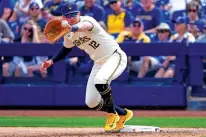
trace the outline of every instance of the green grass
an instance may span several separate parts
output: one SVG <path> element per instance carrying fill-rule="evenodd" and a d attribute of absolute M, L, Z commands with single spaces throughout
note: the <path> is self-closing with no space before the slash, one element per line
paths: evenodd
<path fill-rule="evenodd" d="M 103 117 L 0 117 L 0 127 L 103 127 L 105 122 L 105 118 Z M 137 118 L 139 117 L 134 117 L 133 119 L 127 122 L 127 124 L 132 125 L 146 125 L 150 126 L 169 127 L 183 127 L 187 128 L 191 127 L 198 128 L 206 128 L 206 118 L 196 118 L 174 117 L 163 117 L 159 118 L 151 117 L 145 117 Z"/>

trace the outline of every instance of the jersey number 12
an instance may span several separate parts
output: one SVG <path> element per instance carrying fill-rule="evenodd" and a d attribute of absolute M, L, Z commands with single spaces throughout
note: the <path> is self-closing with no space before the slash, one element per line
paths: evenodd
<path fill-rule="evenodd" d="M 89 45 L 93 48 L 95 49 L 99 47 L 100 43 L 99 45 L 96 41 L 91 41 L 91 43 Z"/>

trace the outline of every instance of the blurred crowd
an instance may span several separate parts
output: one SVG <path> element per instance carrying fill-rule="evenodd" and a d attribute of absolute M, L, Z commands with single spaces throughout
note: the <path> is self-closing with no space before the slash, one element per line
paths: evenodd
<path fill-rule="evenodd" d="M 119 43 L 145 43 L 156 42 L 160 43 L 167 42 L 182 42 L 186 43 L 195 42 L 206 42 L 206 0 L 0 0 L 0 25 L 0 43 L 48 43 L 42 33 L 47 21 L 56 18 L 61 18 L 61 7 L 67 2 L 76 2 L 82 15 L 91 16 L 96 19 L 103 28 Z M 157 78 L 173 78 L 175 71 L 175 56 L 133 56 L 128 58 L 128 71 L 135 75 L 136 77 L 141 78 L 151 75 Z M 15 57 L 1 57 L 4 63 L 3 66 L 3 76 L 14 76 L 18 77 L 22 76 L 31 77 L 39 71 L 39 65 L 49 57 L 27 57 L 13 56 Z M 66 58 L 65 61 L 68 65 L 68 75 L 73 75 L 77 73 L 88 74 L 93 66 L 92 62 L 87 55 L 84 57 L 76 57 Z M 62 39 L 58 42 L 61 43 Z"/>

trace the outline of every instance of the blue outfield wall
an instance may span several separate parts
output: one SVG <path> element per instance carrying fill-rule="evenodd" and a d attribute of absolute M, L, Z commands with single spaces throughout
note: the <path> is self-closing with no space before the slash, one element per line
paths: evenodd
<path fill-rule="evenodd" d="M 3 106 L 85 106 L 85 91 L 86 87 L 83 85 L 79 85 L 73 86 L 69 85 L 43 86 L 29 86 L 19 85 L 15 86 L 7 85 L 2 85 L 0 88 L 0 105 Z M 184 87 L 179 85 L 169 86 L 136 86 L 126 85 L 122 86 L 118 85 L 118 86 L 114 85 L 116 86 L 112 86 L 113 92 L 114 100 L 117 105 L 126 106 L 160 106 L 158 107 L 165 106 L 186 106 L 186 91 Z"/>
<path fill-rule="evenodd" d="M 187 105 L 187 95 L 186 91 L 187 85 L 197 86 L 201 86 L 203 84 L 203 80 L 201 60 L 204 55 L 206 50 L 203 44 L 186 46 L 185 44 L 175 43 L 162 43 L 140 44 L 121 44 L 122 49 L 129 55 L 133 56 L 135 55 L 140 56 L 144 56 L 148 55 L 152 56 L 163 55 L 177 55 L 176 66 L 176 74 L 173 82 L 169 84 L 161 84 L 163 85 L 153 84 L 150 85 L 146 84 L 136 84 L 128 82 L 128 78 L 127 76 L 121 79 L 116 80 L 121 83 L 118 84 L 113 84 L 112 87 L 113 91 L 114 99 L 117 105 L 126 106 L 172 106 L 176 106 L 183 107 Z M 32 85 L 24 84 L 0 84 L 0 106 L 85 106 L 85 90 L 86 88 L 85 84 L 64 84 L 66 72 L 66 65 L 63 61 L 54 65 L 54 71 L 51 84 L 40 85 L 36 84 L 30 84 Z M 0 56 L 12 56 L 16 55 L 21 56 L 51 56 L 59 49 L 61 45 L 39 44 L 0 44 Z M 76 48 L 75 47 L 70 56 L 85 56 L 84 52 L 83 52 Z M 199 52 L 197 47 L 200 45 L 201 49 Z M 195 66 L 189 64 L 192 62 L 195 62 Z M 153 79 L 152 81 L 154 82 L 157 80 Z M 2 78 L 0 75 L 0 81 Z M 201 55 L 198 53 L 202 53 Z"/>

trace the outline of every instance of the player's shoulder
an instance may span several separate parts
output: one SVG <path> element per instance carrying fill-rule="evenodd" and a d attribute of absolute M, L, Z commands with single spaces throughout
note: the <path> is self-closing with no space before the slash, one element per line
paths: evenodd
<path fill-rule="evenodd" d="M 89 19 L 87 20 L 95 20 L 93 17 L 85 15 L 86 16 L 80 16 L 81 21 Z"/>
<path fill-rule="evenodd" d="M 86 21 L 88 21 L 92 23 L 97 22 L 93 17 L 89 16 L 80 16 L 80 18 L 81 22 Z"/>

